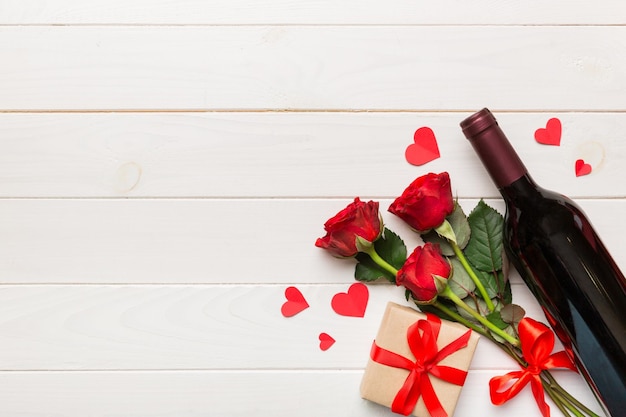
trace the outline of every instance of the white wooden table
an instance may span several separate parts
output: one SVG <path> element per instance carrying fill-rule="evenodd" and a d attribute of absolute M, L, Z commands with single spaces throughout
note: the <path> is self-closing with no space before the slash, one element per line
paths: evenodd
<path fill-rule="evenodd" d="M 624 163 L 626 155 L 626 7 L 622 1 L 413 1 L 149 0 L 0 0 L 0 417 L 31 416 L 220 416 L 392 416 L 390 411 L 359 398 L 358 386 L 386 301 L 404 302 L 402 290 L 388 286 L 371 287 L 365 318 L 340 317 L 330 309 L 330 298 L 352 284 L 352 262 L 339 262 L 313 246 L 324 221 L 356 197 L 379 200 L 383 209 L 418 175 L 448 170 L 462 206 L 472 208 L 480 196 L 502 210 L 500 197 L 458 127 L 460 120 L 486 105 L 493 110 L 538 183 L 574 197 L 587 212 L 619 264 L 626 269 Z M 487 381 L 517 367 L 485 340 L 478 349 L 455 416 L 539 416 L 529 390 L 498 409 L 489 403 Z M 405 162 L 404 151 L 421 125 L 433 128 L 442 157 L 418 168 Z M 284 289 L 296 285 L 312 307 L 290 319 L 280 315 Z M 554 116 L 563 124 L 561 147 L 538 145 L 533 133 Z M 574 395 L 599 410 L 588 388 L 576 374 L 557 374 Z M 544 317 L 517 275 L 513 275 L 514 299 L 536 318 Z M 386 223 L 413 246 L 419 241 L 387 212 Z M 582 158 L 594 169 L 590 175 L 575 177 L 574 162 Z M 337 342 L 325 352 L 318 347 L 320 331 L 332 335 Z"/>

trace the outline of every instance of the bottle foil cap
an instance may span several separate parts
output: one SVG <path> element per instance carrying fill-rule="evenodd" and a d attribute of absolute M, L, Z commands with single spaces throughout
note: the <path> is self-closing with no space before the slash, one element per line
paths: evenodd
<path fill-rule="evenodd" d="M 483 109 L 475 113 L 464 120 L 460 124 L 461 127 L 465 136 L 470 140 L 474 137 L 495 124 L 497 126 L 497 121 L 489 109 L 483 107 Z"/>

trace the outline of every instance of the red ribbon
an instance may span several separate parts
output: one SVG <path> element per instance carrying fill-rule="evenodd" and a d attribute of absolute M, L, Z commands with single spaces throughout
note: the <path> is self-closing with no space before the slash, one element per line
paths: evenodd
<path fill-rule="evenodd" d="M 453 384 L 463 386 L 468 372 L 447 366 L 437 365 L 441 360 L 453 353 L 467 346 L 471 333 L 471 329 L 439 351 L 436 343 L 441 325 L 441 321 L 438 317 L 427 313 L 427 320 L 419 320 L 407 329 L 407 340 L 410 349 L 416 359 L 413 361 L 400 355 L 380 347 L 374 341 L 370 354 L 372 360 L 381 364 L 410 371 L 402 387 L 398 392 L 391 406 L 392 411 L 407 416 L 413 411 L 421 394 L 427 409 L 432 417 L 448 417 L 447 412 L 443 408 L 435 392 L 428 374 Z"/>
<path fill-rule="evenodd" d="M 519 393 L 526 385 L 530 383 L 533 395 L 541 412 L 544 417 L 550 417 L 550 409 L 546 402 L 542 384 L 539 375 L 541 371 L 553 368 L 565 368 L 576 371 L 575 366 L 565 351 L 560 351 L 551 355 L 555 341 L 554 333 L 545 325 L 530 318 L 523 318 L 519 324 L 519 333 L 523 357 L 528 364 L 522 371 L 514 371 L 502 376 L 493 377 L 489 382 L 491 402 L 495 405 L 501 405 Z M 503 390 L 513 379 L 518 379 L 507 388 Z"/>

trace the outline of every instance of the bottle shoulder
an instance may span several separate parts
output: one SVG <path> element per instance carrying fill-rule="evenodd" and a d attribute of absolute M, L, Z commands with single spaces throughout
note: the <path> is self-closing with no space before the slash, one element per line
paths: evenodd
<path fill-rule="evenodd" d="M 515 198 L 506 200 L 506 227 L 510 232 L 514 229 L 518 239 L 527 234 L 527 238 L 540 238 L 548 235 L 577 233 L 587 228 L 589 223 L 583 211 L 578 204 L 568 197 L 554 191 L 538 188 L 535 193 L 522 195 Z"/>
<path fill-rule="evenodd" d="M 556 239 L 575 240 L 582 238 L 591 241 L 597 240 L 594 232 L 582 209 L 569 197 L 551 190 L 543 188 L 535 184 L 529 176 L 524 176 L 506 188 L 500 189 L 506 203 L 505 224 L 505 233 L 508 239 L 522 246 L 529 244 L 538 245 L 543 245 Z"/>
<path fill-rule="evenodd" d="M 582 209 L 570 198 L 562 194 L 549 190 L 537 187 L 533 192 L 522 193 L 511 196 L 505 196 L 505 203 L 508 211 L 520 214 L 523 212 L 526 214 L 533 214 L 536 216 L 545 216 L 552 217 L 563 214 L 564 212 L 571 213 L 582 213 Z"/>

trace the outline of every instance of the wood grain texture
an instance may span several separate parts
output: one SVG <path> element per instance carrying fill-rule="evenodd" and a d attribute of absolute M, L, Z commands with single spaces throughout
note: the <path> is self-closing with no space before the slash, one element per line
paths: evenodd
<path fill-rule="evenodd" d="M 130 416 L 137 417 L 178 417 L 182 415 L 190 417 L 236 415 L 291 416 L 316 417 L 321 415 L 355 417 L 359 416 L 392 417 L 396 415 L 387 409 L 360 398 L 358 389 L 362 375 L 362 371 L 238 372 L 189 372 L 22 372 L 0 373 L 0 402 L 7 415 L 49 416 L 70 415 L 88 415 L 92 417 Z M 488 380 L 499 371 L 474 371 L 469 374 L 466 385 L 460 397 L 455 416 L 510 417 L 526 417 L 537 414 L 530 391 L 524 391 L 512 401 L 500 407 L 475 400 L 488 396 Z M 578 375 L 556 372 L 557 378 L 572 393 L 599 412 L 592 395 L 577 383 Z"/>
<path fill-rule="evenodd" d="M 0 235 L 9 237 L 0 241 L 0 283 L 130 283 L 141 284 L 168 283 L 223 283 L 227 284 L 286 283 L 331 283 L 351 281 L 355 264 L 350 260 L 337 260 L 313 245 L 316 239 L 324 235 L 323 223 L 346 206 L 353 199 L 323 200 L 242 199 L 168 200 L 22 200 L 0 200 Z M 619 265 L 626 266 L 626 253 L 620 250 L 626 224 L 614 220 L 624 212 L 626 201 L 619 199 L 607 200 L 581 200 L 581 204 Z M 403 238 L 410 250 L 420 243 L 419 237 L 393 215 L 385 212 L 391 200 L 379 200 L 386 224 Z M 476 204 L 477 200 L 464 200 L 460 202 L 468 213 Z M 488 200 L 497 210 L 504 210 L 501 202 Z"/>
<path fill-rule="evenodd" d="M 626 26 L 386 26 L 368 27 L 266 26 L 111 26 L 103 30 L 98 26 L 0 26 L 0 56 L 11 56 L 0 68 L 0 110 L 158 110 L 177 109 L 250 110 L 271 109 L 468 110 L 487 106 L 499 110 L 626 110 L 626 81 L 621 76 L 626 70 Z"/>
<path fill-rule="evenodd" d="M 288 285 L 151 285 L 147 286 L 109 285 L 0 286 L 0 371 L 51 370 L 199 370 L 234 370 L 363 369 L 388 300 L 407 306 L 403 289 L 390 285 L 371 285 L 368 305 L 364 318 L 340 316 L 331 309 L 331 299 L 335 294 L 347 291 L 351 281 L 321 285 L 298 285 L 311 307 L 291 318 L 284 318 L 279 311 L 285 301 L 284 292 Z M 517 364 L 487 340 L 481 340 L 472 364 L 472 369 L 517 369 Z M 546 322 L 542 312 L 524 284 L 513 284 L 514 299 L 527 310 L 527 315 Z M 318 335 L 323 332 L 328 333 L 337 341 L 328 351 L 320 351 Z"/>
<path fill-rule="evenodd" d="M 372 285 L 365 318 L 340 317 L 331 310 L 330 298 L 353 283 L 353 261 L 335 259 L 312 245 L 323 233 L 322 223 L 357 196 L 379 200 L 388 226 L 402 235 L 410 249 L 420 240 L 385 209 L 414 178 L 427 172 L 450 171 L 454 193 L 467 211 L 482 197 L 501 211 L 504 205 L 457 125 L 465 116 L 485 106 L 490 106 L 539 184 L 574 197 L 586 211 L 621 267 L 626 265 L 626 255 L 620 250 L 626 226 L 619 221 L 626 208 L 624 173 L 626 117 L 626 7 L 620 0 L 527 2 L 484 0 L 401 1 L 169 0 L 0 0 L 0 373 L 0 417 L 182 417 L 393 416 L 389 410 L 359 398 L 358 389 L 370 346 L 388 300 L 406 304 L 400 287 Z M 454 417 L 525 417 L 539 414 L 529 389 L 501 408 L 489 404 L 488 380 L 518 367 L 484 339 L 479 346 Z M 403 154 L 418 127 L 431 126 L 437 137 L 442 157 L 422 167 L 409 166 Z M 311 307 L 290 319 L 279 315 L 286 287 L 300 287 Z M 553 116 L 564 123 L 561 147 L 537 145 L 532 135 Z M 591 392 L 577 374 L 558 371 L 558 379 L 577 397 L 599 412 Z M 533 317 L 542 319 L 541 310 L 515 272 L 511 274 L 514 298 Z M 593 167 L 591 175 L 575 178 L 574 161 L 582 158 Z M 323 330 L 337 340 L 329 351 L 320 351 L 318 336 Z"/>
<path fill-rule="evenodd" d="M 292 2 L 281 0 L 222 0 L 209 2 L 201 0 L 135 0 L 131 1 L 115 0 L 92 0 L 88 2 L 77 0 L 58 0 L 42 2 L 35 0 L 1 0 L 0 5 L 0 24 L 225 24 L 391 24 L 395 25 L 418 24 L 430 25 L 437 24 L 476 25 L 475 24 L 620 24 L 626 23 L 626 10 L 622 2 L 615 0 L 604 0 L 592 3 L 580 0 L 568 1 L 559 0 L 549 2 L 530 0 L 522 4 L 514 1 L 480 0 L 469 2 L 461 0 L 446 0 L 431 2 L 425 0 L 382 2 L 371 0 L 351 0 L 339 2 L 328 0 L 311 0 Z"/>
<path fill-rule="evenodd" d="M 457 197 L 500 197 L 459 127 L 459 123 L 472 112 L 400 113 L 284 113 L 280 112 L 246 113 L 0 113 L 0 197 L 347 197 L 351 196 L 396 197 L 417 176 L 430 172 L 449 171 Z M 622 134 L 626 129 L 626 113 L 496 113 L 499 122 L 538 183 L 575 198 L 626 196 L 626 181 L 614 181 L 624 178 L 622 162 L 626 156 L 626 145 Z M 422 167 L 411 166 L 405 159 L 405 149 L 412 143 L 414 131 L 423 126 L 431 127 L 437 138 L 442 157 Z M 560 118 L 562 126 L 561 146 L 538 145 L 533 134 L 552 117 Z M 574 163 L 581 158 L 594 167 L 591 175 L 575 178 Z"/>

